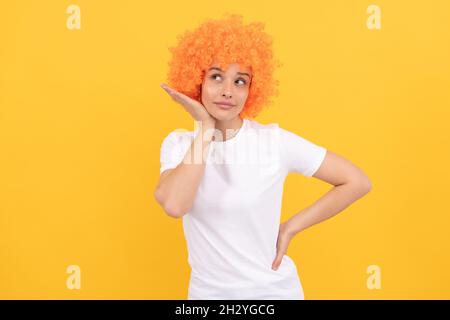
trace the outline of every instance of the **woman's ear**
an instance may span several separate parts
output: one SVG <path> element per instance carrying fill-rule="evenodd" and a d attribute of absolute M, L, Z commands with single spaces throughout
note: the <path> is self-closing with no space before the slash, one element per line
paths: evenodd
<path fill-rule="evenodd" d="M 198 88 L 199 96 L 198 94 L 199 99 L 199 101 L 203 106 L 202 95 L 202 84 L 200 84 L 199 83 Z"/>

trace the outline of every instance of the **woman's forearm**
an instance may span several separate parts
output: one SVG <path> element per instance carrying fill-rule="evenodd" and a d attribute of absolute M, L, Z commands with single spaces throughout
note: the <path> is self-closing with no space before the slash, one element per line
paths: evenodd
<path fill-rule="evenodd" d="M 304 209 L 289 219 L 286 223 L 288 233 L 292 236 L 305 229 L 322 221 L 330 218 L 340 212 L 361 197 L 366 194 L 371 190 L 371 184 L 367 179 L 361 178 L 361 179 L 346 183 L 341 185 L 335 186 L 314 203 L 310 206 Z"/>
<path fill-rule="evenodd" d="M 205 158 L 208 152 L 212 139 L 214 128 L 213 126 L 203 125 L 185 155 L 183 161 L 166 176 L 159 184 L 155 192 L 155 196 L 160 204 L 169 215 L 177 218 L 181 217 L 189 211 L 193 204 L 195 197 L 204 174 L 206 162 Z"/>

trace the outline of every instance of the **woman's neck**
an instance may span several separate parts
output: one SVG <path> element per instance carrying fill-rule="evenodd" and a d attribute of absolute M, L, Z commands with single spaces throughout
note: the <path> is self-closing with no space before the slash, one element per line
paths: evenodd
<path fill-rule="evenodd" d="M 234 137 L 241 128 L 243 125 L 243 119 L 238 116 L 238 117 L 235 118 L 231 120 L 216 120 L 215 127 L 218 131 L 219 129 L 222 134 L 220 137 L 215 136 L 215 141 L 225 141 L 230 139 Z M 227 134 L 227 130 L 229 131 Z"/>

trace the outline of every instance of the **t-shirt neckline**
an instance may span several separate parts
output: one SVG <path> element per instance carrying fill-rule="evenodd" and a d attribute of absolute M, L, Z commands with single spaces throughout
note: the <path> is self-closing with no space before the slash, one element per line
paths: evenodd
<path fill-rule="evenodd" d="M 241 135 L 242 133 L 246 128 L 248 119 L 243 118 L 243 123 L 240 128 L 235 135 L 231 138 L 224 141 L 219 141 L 211 140 L 211 143 L 215 145 L 229 145 L 236 142 Z"/>

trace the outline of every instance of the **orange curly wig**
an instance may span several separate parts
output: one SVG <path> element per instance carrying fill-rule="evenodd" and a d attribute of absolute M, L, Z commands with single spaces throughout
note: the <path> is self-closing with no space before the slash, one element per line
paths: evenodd
<path fill-rule="evenodd" d="M 201 102 L 201 87 L 205 71 L 213 62 L 217 62 L 221 69 L 225 70 L 227 65 L 233 63 L 249 67 L 252 72 L 252 79 L 247 99 L 243 109 L 240 114 L 241 118 L 255 118 L 264 107 L 273 103 L 271 98 L 278 95 L 278 88 L 279 82 L 273 78 L 274 68 L 283 65 L 279 61 L 274 59 L 271 37 L 263 31 L 265 24 L 256 22 L 244 26 L 242 22 L 242 16 L 234 14 L 227 15 L 229 16 L 221 20 L 212 20 L 208 19 L 193 31 L 188 31 L 177 37 L 179 41 L 177 46 L 168 48 L 172 54 L 172 59 L 169 63 L 169 71 L 167 77 L 169 86 L 186 95 Z"/>

